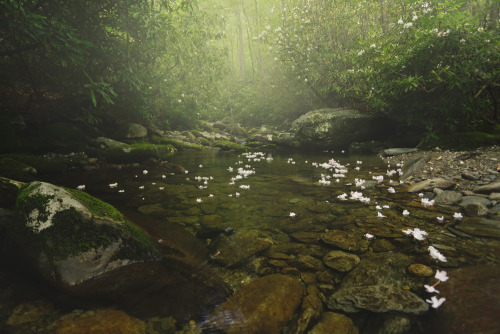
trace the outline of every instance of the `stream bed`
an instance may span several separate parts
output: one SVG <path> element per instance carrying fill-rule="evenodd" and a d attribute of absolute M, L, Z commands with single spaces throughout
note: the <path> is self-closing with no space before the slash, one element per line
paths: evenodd
<path fill-rule="evenodd" d="M 458 208 L 436 206 L 422 194 L 404 192 L 399 180 L 400 165 L 389 165 L 378 155 L 354 156 L 340 153 L 254 152 L 239 154 L 222 154 L 216 151 L 179 151 L 167 165 L 154 163 L 134 166 L 117 166 L 107 169 L 63 174 L 47 181 L 73 188 L 84 184 L 88 193 L 112 204 L 158 241 L 167 259 L 187 266 L 172 265 L 170 269 L 197 268 L 179 278 L 164 284 L 174 288 L 153 290 L 152 294 L 133 297 L 122 305 L 116 302 L 110 307 L 123 310 L 145 322 L 149 333 L 170 333 L 164 319 L 175 319 L 177 327 L 188 326 L 192 332 L 252 332 L 252 328 L 273 332 L 277 326 L 285 326 L 284 332 L 293 333 L 307 332 L 314 327 L 317 333 L 327 333 L 320 325 L 356 327 L 360 333 L 464 333 L 479 327 L 482 333 L 494 333 L 494 314 L 499 307 L 500 247 L 498 240 L 471 236 L 456 230 Z M 73 303 L 63 298 L 52 300 L 50 294 L 23 289 L 23 297 L 11 297 L 18 302 L 51 300 L 59 315 L 73 311 Z M 296 278 L 301 284 L 299 288 L 289 287 L 284 298 L 278 292 L 284 276 Z M 278 311 L 258 313 L 269 293 Z M 296 305 L 289 306 L 295 290 L 300 289 Z M 153 276 L 171 275 L 170 271 L 158 269 Z M 449 275 L 438 282 L 436 270 Z M 440 293 L 430 293 L 426 286 L 434 286 Z M 343 316 L 340 320 L 326 317 L 334 313 Z M 100 304 L 84 305 L 80 308 L 98 308 Z M 273 277 L 269 282 L 258 284 L 264 277 Z M 9 283 L 10 278 L 3 276 L 2 281 Z M 156 281 L 143 282 L 155 286 Z M 228 299 L 233 292 L 237 297 Z"/>

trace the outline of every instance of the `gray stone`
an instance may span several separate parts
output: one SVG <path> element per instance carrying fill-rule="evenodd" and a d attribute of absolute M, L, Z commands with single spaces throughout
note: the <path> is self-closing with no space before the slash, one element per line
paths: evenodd
<path fill-rule="evenodd" d="M 472 218 L 466 217 L 461 223 L 456 226 L 456 229 L 460 230 L 469 234 L 482 237 L 496 238 L 500 238 L 500 220 L 489 219 L 479 218 Z"/>
<path fill-rule="evenodd" d="M 13 253 L 17 254 L 23 263 L 33 263 L 36 271 L 48 281 L 61 288 L 70 288 L 95 277 L 134 263 L 159 259 L 159 255 L 156 242 L 151 239 L 125 219 L 123 215 L 110 205 L 80 191 L 67 189 L 47 183 L 35 181 L 29 184 L 18 196 L 18 208 L 21 213 L 22 219 L 19 223 L 24 226 L 11 229 L 9 239 Z"/>
<path fill-rule="evenodd" d="M 435 188 L 445 189 L 451 189 L 455 187 L 455 183 L 451 181 L 441 178 L 435 178 L 412 184 L 405 189 L 409 192 L 414 192 L 431 191 Z"/>
<path fill-rule="evenodd" d="M 473 217 L 484 216 L 489 213 L 488 212 L 488 208 L 484 205 L 479 203 L 472 203 L 465 206 L 465 215 Z"/>
<path fill-rule="evenodd" d="M 462 199 L 463 196 L 462 193 L 454 191 L 444 190 L 446 191 L 438 192 L 435 198 L 434 199 L 436 204 L 447 205 L 453 205 L 459 203 Z"/>
<path fill-rule="evenodd" d="M 388 149 L 385 149 L 382 153 L 386 156 L 393 156 L 411 153 L 418 151 L 418 149 L 416 148 L 392 148 Z"/>
<path fill-rule="evenodd" d="M 496 180 L 488 184 L 477 187 L 473 190 L 476 193 L 489 194 L 493 192 L 500 192 L 500 180 Z"/>
<path fill-rule="evenodd" d="M 328 253 L 323 257 L 323 263 L 327 266 L 331 268 L 340 272 L 346 272 L 352 270 L 355 266 L 359 264 L 360 259 L 357 255 L 348 253 L 341 251 L 332 251 Z"/>
<path fill-rule="evenodd" d="M 465 208 L 466 207 L 471 204 L 480 204 L 490 208 L 491 205 L 491 201 L 488 199 L 483 197 L 475 196 L 464 196 L 458 205 Z"/>
<path fill-rule="evenodd" d="M 403 174 L 401 175 L 401 179 L 404 180 L 411 176 L 422 169 L 427 163 L 429 159 L 430 158 L 424 157 L 419 157 L 405 164 L 402 168 Z"/>
<path fill-rule="evenodd" d="M 500 193 L 490 193 L 489 197 L 488 198 L 489 200 L 494 201 L 500 201 Z"/>
<path fill-rule="evenodd" d="M 390 133 L 391 123 L 385 118 L 364 114 L 356 110 L 328 109 L 321 109 L 308 112 L 293 122 L 292 128 L 296 133 L 297 138 L 303 145 L 329 149 L 336 148 L 347 148 L 353 142 L 360 142 L 373 139 L 378 139 L 387 138 Z"/>
<path fill-rule="evenodd" d="M 128 144 L 114 140 L 109 138 L 103 137 L 98 137 L 96 140 L 98 144 L 99 144 L 104 148 L 121 148 L 128 147 Z"/>
<path fill-rule="evenodd" d="M 126 137 L 127 138 L 131 139 L 136 138 L 142 138 L 146 137 L 148 133 L 147 129 L 143 126 L 139 124 L 135 123 L 130 123 L 127 130 Z"/>
<path fill-rule="evenodd" d="M 367 310 L 378 313 L 396 311 L 404 313 L 419 314 L 426 312 L 429 307 L 426 302 L 412 292 L 404 290 L 388 285 L 374 285 L 359 287 L 343 288 L 333 294 L 328 301 L 328 308 L 334 310 L 341 310 L 348 313 L 354 313 L 363 310 Z"/>

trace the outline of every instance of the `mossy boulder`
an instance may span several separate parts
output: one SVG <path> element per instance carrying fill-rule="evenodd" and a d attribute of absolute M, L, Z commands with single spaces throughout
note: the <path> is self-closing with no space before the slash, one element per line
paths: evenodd
<path fill-rule="evenodd" d="M 201 145 L 182 140 L 167 138 L 168 137 L 153 136 L 150 141 L 156 144 L 167 145 L 171 145 L 177 149 L 178 150 L 184 150 L 189 149 L 202 150 L 204 147 Z M 193 137 L 193 141 L 197 139 Z"/>
<path fill-rule="evenodd" d="M 223 140 L 217 140 L 213 142 L 213 146 L 221 148 L 221 150 L 228 151 L 232 151 L 241 152 L 250 150 L 250 147 L 232 142 Z"/>
<path fill-rule="evenodd" d="M 308 112 L 293 122 L 292 128 L 295 132 L 296 137 L 300 142 L 302 146 L 323 149 L 327 149 L 348 148 L 352 142 L 361 142 L 369 140 L 381 140 L 387 138 L 394 130 L 394 125 L 386 118 L 379 116 L 366 114 L 356 110 L 338 109 L 330 109 L 326 108 Z"/>
<path fill-rule="evenodd" d="M 36 169 L 31 166 L 27 164 L 11 158 L 0 158 L 0 175 L 4 177 L 24 181 L 33 181 L 37 173 Z"/>
<path fill-rule="evenodd" d="M 18 196 L 16 204 L 20 219 L 9 227 L 5 253 L 16 254 L 15 262 L 29 271 L 33 271 L 57 287 L 68 290 L 95 277 L 134 263 L 154 260 L 159 258 L 156 242 L 130 222 L 114 207 L 81 191 L 64 188 L 47 183 L 37 181 L 24 185 Z"/>
<path fill-rule="evenodd" d="M 105 153 L 105 157 L 108 162 L 117 163 L 125 163 L 142 162 L 152 158 L 162 160 L 166 160 L 174 154 L 176 150 L 172 145 L 158 145 L 147 143 L 138 143 L 122 147 L 116 147 L 108 148 Z"/>

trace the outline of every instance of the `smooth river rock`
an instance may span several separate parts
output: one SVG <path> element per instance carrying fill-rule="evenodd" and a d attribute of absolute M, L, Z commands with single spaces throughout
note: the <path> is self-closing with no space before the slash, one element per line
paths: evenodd
<path fill-rule="evenodd" d="M 215 328 L 229 334 L 238 333 L 258 334 L 263 333 L 271 334 L 280 333 L 285 325 L 291 320 L 294 313 L 300 304 L 302 298 L 303 292 L 301 284 L 298 280 L 289 276 L 278 274 L 273 274 L 255 280 L 246 286 L 243 287 L 225 302 L 217 306 L 209 319 L 207 327 L 211 328 Z"/>
<path fill-rule="evenodd" d="M 410 291 L 403 290 L 389 285 L 372 285 L 374 286 L 354 287 L 341 289 L 333 294 L 328 301 L 328 308 L 334 310 L 341 310 L 348 313 L 354 313 L 363 310 L 367 310 L 379 313 L 394 311 L 406 313 L 419 314 L 427 311 L 429 307 L 425 301 Z"/>
<path fill-rule="evenodd" d="M 359 332 L 356 326 L 354 325 L 352 320 L 346 316 L 342 314 L 331 312 L 325 312 L 322 316 L 318 324 L 315 325 L 307 334 L 358 334 Z"/>
<path fill-rule="evenodd" d="M 360 259 L 357 255 L 348 253 L 341 251 L 332 251 L 328 253 L 323 257 L 323 263 L 327 266 L 337 271 L 342 272 L 347 272 L 353 269 L 353 268 L 360 263 Z"/>

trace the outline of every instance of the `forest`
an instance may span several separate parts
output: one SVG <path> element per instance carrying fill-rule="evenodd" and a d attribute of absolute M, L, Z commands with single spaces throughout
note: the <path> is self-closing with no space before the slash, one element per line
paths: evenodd
<path fill-rule="evenodd" d="M 2 75 L 0 81 L 1 125 L 3 138 L 13 138 L 21 132 L 33 136 L 58 123 L 69 124 L 89 135 L 109 132 L 116 122 L 131 121 L 160 130 L 180 130 L 197 128 L 201 122 L 225 119 L 247 126 L 273 125 L 284 127 L 308 111 L 324 107 L 357 109 L 365 113 L 387 115 L 417 129 L 432 137 L 460 131 L 498 131 L 499 113 L 500 56 L 499 20 L 500 4 L 494 0 L 443 0 L 437 1 L 355 0 L 253 0 L 176 0 L 115 1 L 8 0 L 0 2 L 0 63 Z"/>

